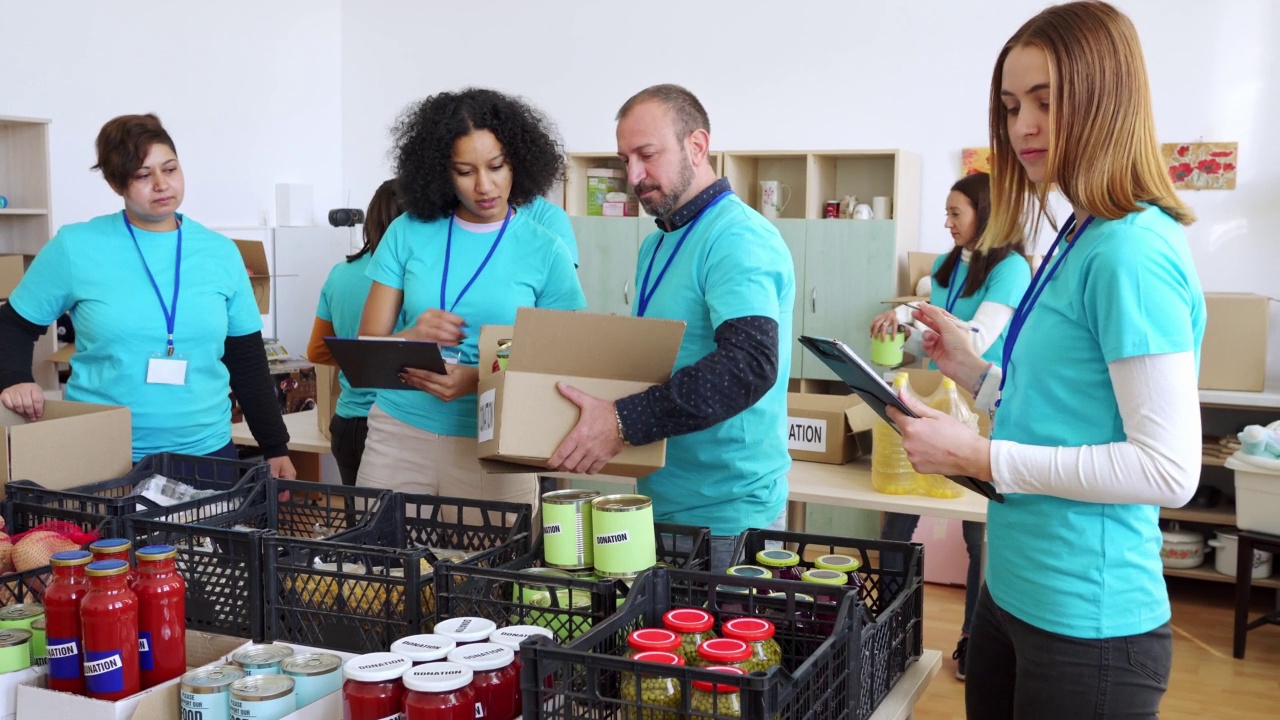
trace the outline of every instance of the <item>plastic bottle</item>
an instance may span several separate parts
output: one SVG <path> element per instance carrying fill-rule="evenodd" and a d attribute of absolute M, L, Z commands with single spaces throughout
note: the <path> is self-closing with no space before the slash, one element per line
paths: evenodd
<path fill-rule="evenodd" d="M 877 418 L 872 429 L 873 436 L 872 459 L 872 483 L 876 491 L 889 494 L 909 494 L 917 492 L 919 487 L 918 475 L 912 467 L 902 447 L 901 438 L 897 431 L 882 419 Z M 899 372 L 893 378 L 893 390 L 900 395 L 912 396 L 908 375 L 904 372 Z"/>
<path fill-rule="evenodd" d="M 928 405 L 934 409 L 952 416 L 975 432 L 979 432 L 979 420 L 977 414 L 972 411 L 961 396 L 953 380 L 944 376 L 938 389 L 928 400 Z M 953 498 L 960 497 L 964 491 L 962 487 L 940 475 L 920 475 L 919 479 L 920 485 L 920 494 L 942 498 Z"/>

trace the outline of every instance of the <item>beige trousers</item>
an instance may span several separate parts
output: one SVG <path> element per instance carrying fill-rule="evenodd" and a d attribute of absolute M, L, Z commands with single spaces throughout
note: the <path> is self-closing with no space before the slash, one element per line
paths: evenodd
<path fill-rule="evenodd" d="M 535 536 L 540 528 L 538 481 L 536 474 L 488 474 L 482 470 L 476 457 L 476 438 L 435 434 L 404 423 L 382 411 L 375 403 L 368 415 L 368 435 L 357 478 L 357 486 L 385 489 L 406 493 L 529 504 L 533 510 Z M 480 516 L 467 512 L 466 524 L 477 524 Z"/>

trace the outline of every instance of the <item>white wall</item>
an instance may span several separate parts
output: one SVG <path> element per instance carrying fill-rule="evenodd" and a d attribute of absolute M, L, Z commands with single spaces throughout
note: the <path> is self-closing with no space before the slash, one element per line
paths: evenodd
<path fill-rule="evenodd" d="M 695 90 L 711 113 L 713 148 L 734 150 L 904 147 L 924 157 L 922 249 L 939 251 L 950 241 L 940 226 L 946 190 L 957 177 L 961 147 L 987 144 L 986 107 L 993 62 L 1003 43 L 1021 23 L 1047 4 L 1040 0 L 909 2 L 826 0 L 800 3 L 754 0 L 655 0 L 645 4 L 547 0 L 536 3 L 494 0 L 481 12 L 474 4 L 365 0 L 342 2 L 343 178 L 359 207 L 388 174 L 389 125 L 408 102 L 434 92 L 475 83 L 525 95 L 557 121 L 570 151 L 613 150 L 613 114 L 631 93 L 656 82 L 679 82 Z M 1116 0 L 1138 25 L 1151 73 L 1160 136 L 1169 142 L 1202 139 L 1240 142 L 1239 189 L 1188 195 L 1202 220 L 1189 231 L 1203 284 L 1209 290 L 1244 290 L 1280 294 L 1275 268 L 1280 267 L 1280 202 L 1276 202 L 1280 139 L 1267 123 L 1280 112 L 1280 54 L 1271 49 L 1280 36 L 1280 5 L 1269 0 L 1210 3 L 1199 0 Z"/>
<path fill-rule="evenodd" d="M 0 0 L 0 65 L 6 72 L 0 83 L 0 114 L 50 118 L 54 227 L 120 209 L 121 202 L 89 167 L 95 163 L 94 140 L 101 125 L 118 114 L 156 112 L 173 138 L 185 167 L 187 190 L 182 210 L 205 225 L 258 225 L 265 209 L 273 222 L 276 182 L 313 183 L 318 212 L 346 200 L 342 193 L 339 0 L 224 0 L 213 3 L 179 3 L 142 0 L 33 2 Z"/>

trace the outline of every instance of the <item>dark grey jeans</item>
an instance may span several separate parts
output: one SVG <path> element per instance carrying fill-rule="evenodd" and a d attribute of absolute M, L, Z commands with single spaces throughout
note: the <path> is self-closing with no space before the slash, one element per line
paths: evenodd
<path fill-rule="evenodd" d="M 1144 634 L 1095 640 L 1075 638 L 1048 632 L 1024 623 L 998 607 L 984 584 L 975 610 L 968 649 L 965 695 L 967 717 L 976 720 L 1085 720 L 1091 718 L 1157 718 L 1162 697 L 1167 689 L 1172 660 L 1172 637 L 1169 623 Z"/>

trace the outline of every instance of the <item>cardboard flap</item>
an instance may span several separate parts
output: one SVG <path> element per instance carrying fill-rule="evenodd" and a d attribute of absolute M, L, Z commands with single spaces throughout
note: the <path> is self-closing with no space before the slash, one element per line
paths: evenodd
<path fill-rule="evenodd" d="M 49 362 L 68 364 L 73 355 L 76 353 L 76 346 L 72 343 L 68 343 L 50 355 L 45 359 Z"/>
<path fill-rule="evenodd" d="M 6 409 L 0 414 L 0 424 L 7 426 L 8 480 L 30 479 L 50 489 L 65 489 L 101 480 L 123 477 L 132 467 L 131 442 L 131 415 L 128 408 L 93 404 L 48 400 L 41 420 L 30 422 Z M 67 451 L 78 446 L 75 452 Z"/>
<path fill-rule="evenodd" d="M 483 325 L 480 330 L 479 349 L 479 375 L 481 379 L 492 376 L 499 340 L 513 338 L 514 327 L 509 325 Z"/>
<path fill-rule="evenodd" d="M 255 240 L 233 239 L 251 278 L 264 277 L 270 277 L 270 270 L 265 251 L 265 246 L 263 242 Z"/>
<path fill-rule="evenodd" d="M 627 380 L 657 384 L 670 379 L 686 325 L 676 321 L 529 308 L 519 308 L 512 337 L 514 341 L 507 369 L 516 371 L 609 379 Z"/>
<path fill-rule="evenodd" d="M 841 413 L 862 402 L 857 396 L 852 394 L 842 395 L 833 395 L 809 393 L 788 393 L 787 405 L 789 410 L 796 409 L 822 412 Z"/>
<path fill-rule="evenodd" d="M 855 433 L 868 431 L 872 429 L 875 421 L 878 417 L 874 410 L 859 398 L 857 404 L 845 410 L 845 414 L 850 430 Z"/>

